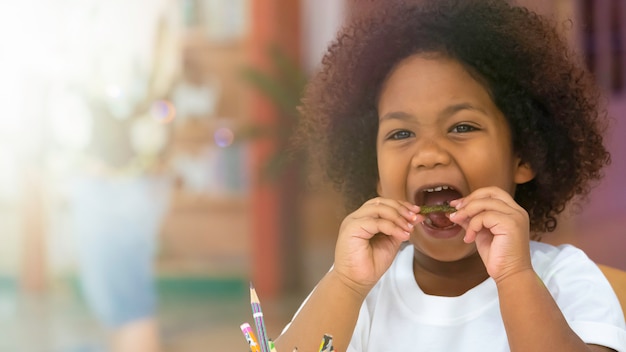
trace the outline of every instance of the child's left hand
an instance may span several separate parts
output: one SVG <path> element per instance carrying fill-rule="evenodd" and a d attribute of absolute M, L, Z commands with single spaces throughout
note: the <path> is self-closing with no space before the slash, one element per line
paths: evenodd
<path fill-rule="evenodd" d="M 452 201 L 450 205 L 458 208 L 455 213 L 450 214 L 450 220 L 462 226 L 467 231 L 463 240 L 467 243 L 475 242 L 478 252 L 482 259 L 489 275 L 497 282 L 512 274 L 532 268 L 530 257 L 529 240 L 529 221 L 528 212 L 514 201 L 510 194 L 497 187 L 487 187 L 476 190 L 466 197 Z"/>

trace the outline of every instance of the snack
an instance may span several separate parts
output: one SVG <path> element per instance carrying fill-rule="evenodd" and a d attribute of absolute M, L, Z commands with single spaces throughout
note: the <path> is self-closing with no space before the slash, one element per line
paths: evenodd
<path fill-rule="evenodd" d="M 446 203 L 447 204 L 426 205 L 420 206 L 420 214 L 428 214 L 436 212 L 451 213 L 455 212 L 457 209 L 453 207 Z"/>

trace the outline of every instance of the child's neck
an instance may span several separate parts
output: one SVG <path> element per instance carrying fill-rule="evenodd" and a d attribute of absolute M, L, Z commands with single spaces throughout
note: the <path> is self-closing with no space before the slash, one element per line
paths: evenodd
<path fill-rule="evenodd" d="M 441 262 L 426 256 L 416 251 L 413 262 L 413 269 L 416 282 L 424 293 L 431 295 L 452 297 L 461 295 L 481 283 L 489 277 L 482 261 L 478 253 L 466 258 L 453 262 Z"/>

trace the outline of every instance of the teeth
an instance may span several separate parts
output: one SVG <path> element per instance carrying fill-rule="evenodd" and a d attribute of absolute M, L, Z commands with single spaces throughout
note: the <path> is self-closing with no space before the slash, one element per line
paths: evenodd
<path fill-rule="evenodd" d="M 426 189 L 424 189 L 424 192 L 436 192 L 444 190 L 451 189 L 451 187 L 445 186 L 438 186 L 438 187 Z"/>

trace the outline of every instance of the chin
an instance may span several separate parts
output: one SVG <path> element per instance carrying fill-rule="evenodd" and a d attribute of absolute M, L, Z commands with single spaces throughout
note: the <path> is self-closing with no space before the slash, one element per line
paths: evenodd
<path fill-rule="evenodd" d="M 462 238 L 451 240 L 446 243 L 432 243 L 428 241 L 420 240 L 411 240 L 411 242 L 415 248 L 416 251 L 431 259 L 442 262 L 454 262 L 462 260 L 472 256 L 477 253 L 476 247 L 474 243 L 466 244 L 468 243 L 463 242 Z"/>

